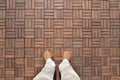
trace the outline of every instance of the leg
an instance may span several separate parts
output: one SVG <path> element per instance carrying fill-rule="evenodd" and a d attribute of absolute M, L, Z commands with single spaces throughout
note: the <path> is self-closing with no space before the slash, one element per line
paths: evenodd
<path fill-rule="evenodd" d="M 53 60 L 52 61 L 51 56 L 49 52 L 47 50 L 44 54 L 44 57 L 46 61 L 45 67 L 41 70 L 41 72 L 37 74 L 35 78 L 32 80 L 53 80 L 53 78 L 55 70 L 55 64 Z"/>
<path fill-rule="evenodd" d="M 61 80 L 80 80 L 79 76 L 77 74 L 73 69 L 69 62 L 70 57 L 70 53 L 67 51 L 65 51 L 63 56 L 63 60 L 59 66 L 59 67 L 61 74 Z"/>

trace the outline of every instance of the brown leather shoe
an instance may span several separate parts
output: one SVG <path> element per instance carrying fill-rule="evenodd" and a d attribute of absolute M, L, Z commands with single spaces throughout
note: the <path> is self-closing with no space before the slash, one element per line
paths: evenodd
<path fill-rule="evenodd" d="M 49 51 L 45 51 L 44 53 L 44 57 L 45 61 L 49 58 L 51 58 L 51 53 Z"/>
<path fill-rule="evenodd" d="M 63 58 L 64 59 L 68 59 L 69 61 L 71 56 L 69 51 L 64 51 Z"/>

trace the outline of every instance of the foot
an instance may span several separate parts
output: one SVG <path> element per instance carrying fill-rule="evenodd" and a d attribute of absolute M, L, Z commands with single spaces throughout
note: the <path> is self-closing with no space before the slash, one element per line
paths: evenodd
<path fill-rule="evenodd" d="M 69 51 L 64 51 L 63 58 L 64 59 L 70 60 L 70 58 L 71 56 Z"/>
<path fill-rule="evenodd" d="M 44 58 L 46 62 L 48 58 L 51 58 L 51 53 L 49 51 L 45 51 L 44 54 Z"/>

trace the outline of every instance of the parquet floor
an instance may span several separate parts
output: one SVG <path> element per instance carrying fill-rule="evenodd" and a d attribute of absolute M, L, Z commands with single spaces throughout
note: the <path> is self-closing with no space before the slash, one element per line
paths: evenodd
<path fill-rule="evenodd" d="M 57 64 L 59 63 L 63 54 L 63 51 L 67 50 L 71 52 L 72 56 L 71 63 L 78 74 L 81 78 L 81 80 L 120 80 L 120 0 L 0 0 L 0 80 L 31 80 L 42 68 L 44 66 L 43 53 L 45 50 L 49 50 L 52 54 Z M 58 78 L 59 76 L 57 70 L 56 80 L 60 80 Z"/>

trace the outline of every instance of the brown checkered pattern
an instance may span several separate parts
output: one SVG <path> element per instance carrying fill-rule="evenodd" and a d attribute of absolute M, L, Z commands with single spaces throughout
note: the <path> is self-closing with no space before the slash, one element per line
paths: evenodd
<path fill-rule="evenodd" d="M 64 51 L 66 50 L 71 52 L 72 56 L 71 61 L 70 61 L 73 67 L 77 73 L 81 78 L 81 80 L 120 80 L 120 0 L 0 0 L 0 80 L 32 80 L 35 75 L 41 70 L 44 64 L 43 54 L 45 50 L 49 50 L 51 52 L 56 64 L 59 64 Z M 56 80 L 60 80 L 59 72 L 57 67 Z"/>

